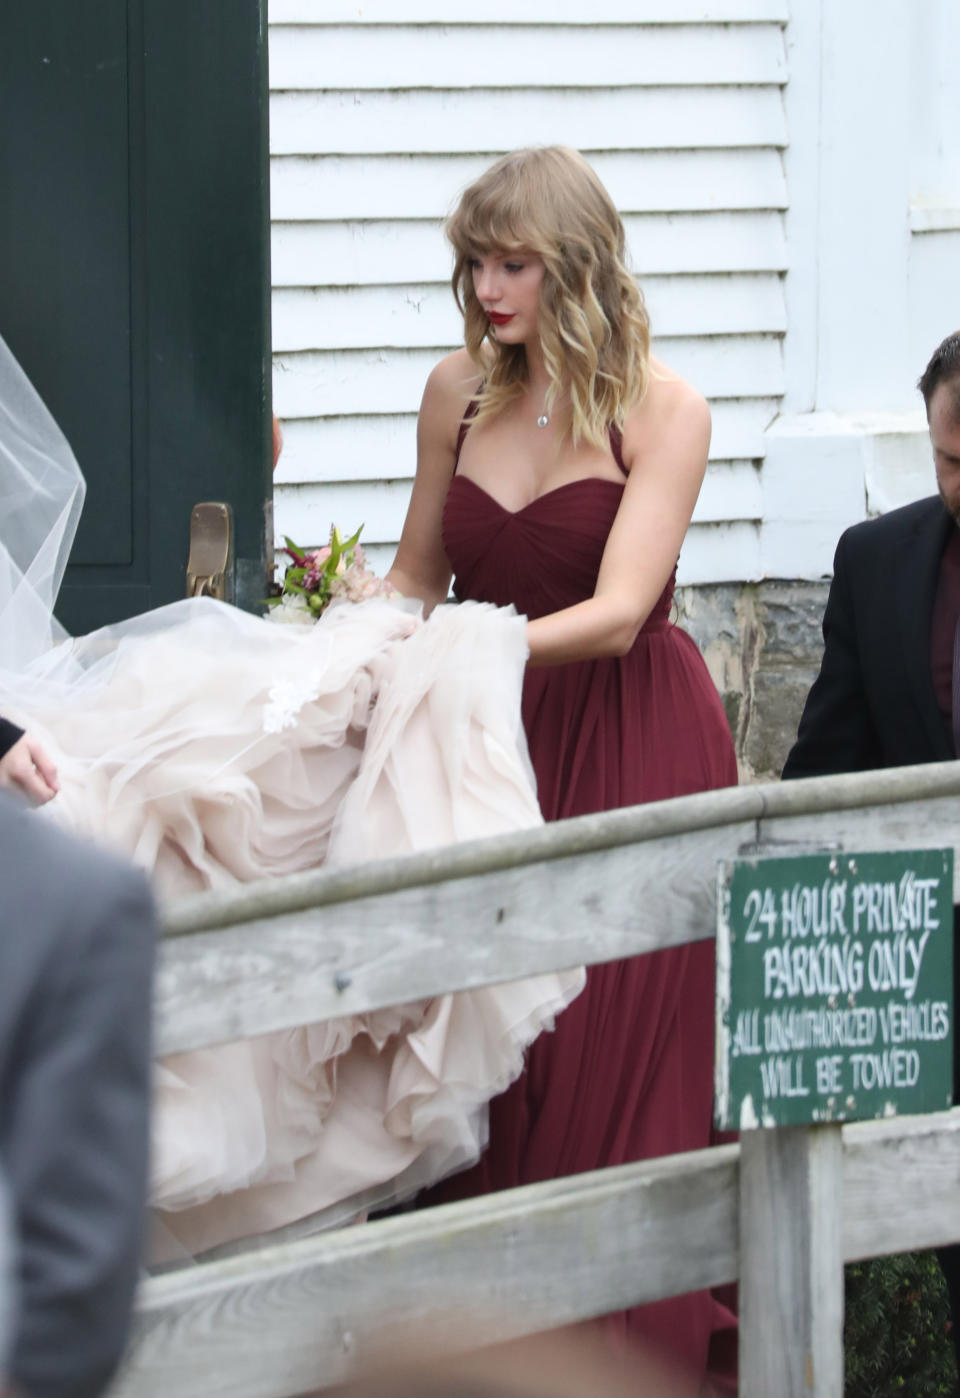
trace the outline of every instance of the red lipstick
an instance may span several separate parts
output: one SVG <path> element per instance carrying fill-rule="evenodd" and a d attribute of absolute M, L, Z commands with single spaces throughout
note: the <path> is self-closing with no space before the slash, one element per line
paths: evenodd
<path fill-rule="evenodd" d="M 496 326 L 502 326 L 508 324 L 514 317 L 515 313 L 505 314 L 490 311 L 486 312 L 489 321 Z"/>

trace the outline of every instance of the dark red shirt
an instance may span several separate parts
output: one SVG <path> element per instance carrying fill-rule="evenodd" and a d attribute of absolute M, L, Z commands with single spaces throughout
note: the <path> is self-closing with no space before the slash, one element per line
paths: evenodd
<path fill-rule="evenodd" d="M 954 639 L 960 612 L 960 528 L 953 528 L 942 556 L 931 624 L 931 668 L 935 695 L 951 750 L 955 752 L 952 717 Z"/>

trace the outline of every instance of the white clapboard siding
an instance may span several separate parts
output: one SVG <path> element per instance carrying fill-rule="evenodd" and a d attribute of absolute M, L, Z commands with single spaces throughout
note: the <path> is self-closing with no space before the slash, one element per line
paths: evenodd
<path fill-rule="evenodd" d="M 519 145 L 563 143 L 589 149 L 662 149 L 667 132 L 671 148 L 718 148 L 730 146 L 783 146 L 787 143 L 780 88 L 774 87 L 682 87 L 544 90 L 437 90 L 373 92 L 274 93 L 270 103 L 271 149 L 278 154 L 474 152 L 495 137 L 504 149 Z"/>
<path fill-rule="evenodd" d="M 275 289 L 273 296 L 273 347 L 279 353 L 314 349 L 371 348 L 372 341 L 383 347 L 410 348 L 456 344 L 462 333 L 462 320 L 448 284 L 426 285 L 421 283 L 386 287 Z M 774 273 L 736 275 L 649 277 L 642 283 L 653 327 L 658 335 L 668 337 L 782 332 L 785 328 L 785 309 L 780 278 Z"/>
<path fill-rule="evenodd" d="M 737 581 L 760 577 L 761 556 L 759 523 L 745 521 L 726 523 L 693 523 L 688 530 L 682 546 L 677 570 L 677 583 L 681 586 L 694 586 Z"/>
<path fill-rule="evenodd" d="M 461 342 L 462 327 L 448 284 L 452 258 L 441 225 L 463 188 L 502 153 L 519 145 L 564 142 L 586 151 L 624 217 L 630 259 L 647 296 L 656 353 L 710 397 L 714 421 L 710 468 L 679 566 L 682 582 L 758 577 L 763 433 L 777 413 L 782 389 L 786 187 L 783 170 L 786 0 L 599 0 L 589 8 L 564 0 L 480 0 L 468 7 L 444 0 L 270 0 L 274 401 L 287 433 L 274 506 L 278 531 L 315 544 L 334 520 L 346 526 L 363 521 L 375 567 L 389 562 L 403 517 L 415 462 L 415 416 L 427 374 L 438 358 Z"/>
<path fill-rule="evenodd" d="M 761 558 L 759 524 L 751 522 L 691 524 L 682 547 L 677 569 L 677 585 L 683 587 L 735 582 L 760 576 Z M 395 543 L 370 545 L 367 551 L 368 564 L 380 577 L 384 576 L 392 563 L 396 552 Z M 300 542 L 298 535 L 291 533 L 290 537 Z"/>
<path fill-rule="evenodd" d="M 785 21 L 789 18 L 788 0 L 596 0 L 588 6 L 577 0 L 487 0 L 472 0 L 468 6 L 461 0 L 270 0 L 270 20 L 272 24 L 374 25 L 395 24 L 399 13 L 407 23 L 480 24 L 570 24 L 582 26 L 630 23 L 644 24 Z"/>
<path fill-rule="evenodd" d="M 689 528 L 682 547 L 677 568 L 677 585 L 683 587 L 735 582 L 760 577 L 761 559 L 759 524 L 751 521 L 697 523 L 696 519 Z M 380 576 L 384 576 L 392 563 L 396 552 L 396 544 L 369 544 L 366 549 L 368 565 Z M 296 532 L 297 518 L 293 510 L 288 514 L 285 498 L 282 505 L 278 504 L 278 518 L 284 522 L 277 530 L 280 543 L 285 532 L 298 543 L 303 543 L 303 532 Z M 343 522 L 354 529 L 362 520 L 343 517 Z M 278 567 L 281 572 L 285 560 L 278 554 Z M 318 515 L 318 521 L 329 516 Z"/>
<path fill-rule="evenodd" d="M 497 152 L 474 155 L 370 155 L 274 156 L 271 162 L 271 204 L 273 220 L 281 222 L 386 219 L 441 219 L 455 203 L 457 194 L 494 162 Z M 744 149 L 589 152 L 591 162 L 622 214 L 784 209 L 787 202 L 782 159 L 777 149 L 750 146 Z"/>
<path fill-rule="evenodd" d="M 275 506 L 277 530 L 306 546 L 324 542 L 334 522 L 349 533 L 362 523 L 364 544 L 390 544 L 399 537 L 410 496 L 411 482 L 408 477 L 355 482 L 315 483 L 287 487 Z M 752 462 L 722 462 L 709 467 L 693 517 L 695 523 L 716 523 L 760 520 L 761 502 L 758 472 Z"/>
<path fill-rule="evenodd" d="M 447 347 L 428 349 L 403 349 L 351 350 L 286 354 L 276 356 L 275 409 L 281 418 L 379 412 L 398 413 L 414 411 L 418 406 L 426 376 Z M 662 339 L 655 342 L 653 351 L 672 368 L 695 384 L 709 399 L 740 398 L 756 395 L 766 398 L 782 395 L 783 385 L 781 339 L 773 335 Z"/>
<path fill-rule="evenodd" d="M 402 519 L 402 510 L 394 512 L 395 502 L 404 507 L 409 494 L 408 481 L 401 486 L 379 480 L 360 495 L 350 495 L 344 484 L 280 491 L 275 508 L 278 541 L 289 535 L 301 548 L 327 541 L 333 521 L 351 532 L 362 525 L 368 564 L 380 578 L 387 574 L 398 546 L 392 542 L 377 542 L 377 534 L 394 535 L 401 532 L 392 520 Z M 735 486 L 734 500 L 742 499 L 742 506 L 733 503 L 721 511 L 728 518 L 721 521 L 708 519 L 712 495 L 714 506 L 727 482 L 711 482 L 711 470 L 704 485 L 707 504 L 702 513 L 698 504 L 682 547 L 675 578 L 681 588 L 710 583 L 728 583 L 760 576 L 760 524 L 751 519 L 728 521 L 733 510 L 757 510 L 748 497 L 759 495 L 759 481 L 750 482 L 744 463 L 728 463 L 729 483 Z M 280 576 L 288 560 L 279 552 L 276 565 Z"/>
<path fill-rule="evenodd" d="M 414 410 L 404 414 L 380 414 L 377 404 L 369 404 L 366 414 L 289 420 L 284 423 L 284 448 L 275 473 L 276 485 L 316 482 L 363 481 L 413 477 L 416 461 L 416 416 Z"/>
<path fill-rule="evenodd" d="M 508 44 L 500 42 L 502 30 L 488 26 L 384 26 L 372 47 L 369 28 L 355 25 L 334 29 L 306 25 L 275 28 L 270 37 L 270 78 L 273 91 L 393 90 L 467 88 L 503 89 L 528 87 L 573 88 L 605 88 L 703 84 L 708 86 L 778 84 L 786 78 L 783 30 L 779 24 L 740 26 L 701 26 L 691 31 L 668 26 L 644 27 L 635 24 L 591 29 L 556 25 L 545 31 L 542 25 L 511 27 Z"/>
<path fill-rule="evenodd" d="M 685 538 L 677 566 L 677 585 L 696 586 L 732 582 L 759 576 L 761 557 L 759 525 L 748 521 L 729 523 L 692 523 Z M 302 547 L 308 535 L 299 526 L 299 518 L 293 510 L 288 511 L 286 497 L 278 506 L 278 541 L 281 546 L 285 534 Z M 367 563 L 379 577 L 385 576 L 393 561 L 396 551 L 395 543 L 368 543 L 366 547 Z M 339 514 L 335 517 L 347 527 L 353 529 L 364 523 L 364 518 Z M 288 560 L 278 547 L 276 575 L 281 576 Z M 330 515 L 318 513 L 317 522 L 327 520 L 327 529 L 320 536 L 321 540 L 328 538 Z"/>
<path fill-rule="evenodd" d="M 762 514 L 762 499 L 759 468 L 754 461 L 717 461 L 709 465 L 694 511 L 693 520 L 695 524 L 721 523 L 729 521 L 760 521 Z"/>
<path fill-rule="evenodd" d="M 274 224 L 272 232 L 273 282 L 275 286 L 382 285 L 438 282 L 452 271 L 452 255 L 437 221 L 366 220 L 346 222 L 303 222 Z M 680 213 L 671 215 L 627 215 L 624 220 L 631 263 L 642 279 L 650 275 L 785 270 L 787 260 L 782 217 L 777 211 Z"/>
<path fill-rule="evenodd" d="M 696 514 L 682 545 L 677 571 L 678 586 L 693 586 L 729 582 L 759 576 L 761 555 L 759 524 L 748 520 L 729 522 L 697 522 Z M 277 537 L 281 544 L 285 534 L 304 547 L 327 540 L 332 520 L 352 531 L 362 525 L 368 564 L 378 576 L 384 576 L 392 563 L 396 552 L 396 543 L 373 542 L 371 535 L 376 532 L 377 493 L 385 487 L 378 482 L 372 492 L 363 497 L 363 511 L 350 513 L 348 506 L 341 503 L 337 493 L 342 487 L 328 487 L 330 498 L 321 493 L 316 496 L 317 508 L 301 510 L 296 495 L 282 494 L 276 503 Z M 278 551 L 277 564 L 279 577 L 288 560 Z"/>
<path fill-rule="evenodd" d="M 291 419 L 285 422 L 285 446 L 275 476 L 277 485 L 413 478 L 416 449 L 416 413 L 378 415 L 373 404 L 367 415 Z M 711 460 L 718 463 L 757 459 L 762 455 L 764 431 L 778 412 L 776 398 L 736 400 L 718 400 L 712 404 Z"/>

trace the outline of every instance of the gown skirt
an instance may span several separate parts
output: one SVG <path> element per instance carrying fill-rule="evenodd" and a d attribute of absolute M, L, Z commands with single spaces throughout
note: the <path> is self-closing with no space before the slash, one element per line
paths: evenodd
<path fill-rule="evenodd" d="M 527 650 L 525 621 L 511 609 L 477 605 L 440 607 L 424 622 L 417 607 L 384 599 L 333 605 L 317 625 L 278 625 L 208 599 L 193 599 L 61 645 L 42 657 L 42 676 L 0 685 L 0 710 L 34 731 L 59 766 L 61 794 L 40 814 L 126 852 L 149 871 L 161 901 L 317 869 L 349 866 L 542 825 L 519 714 Z M 584 971 L 575 969 L 425 999 L 165 1056 L 156 1063 L 150 1196 L 154 1211 L 151 1262 L 174 1263 L 274 1230 L 332 1227 L 411 1196 L 421 1187 L 478 1158 L 487 1138 L 487 1103 L 521 1071 L 524 1049 L 583 988 Z M 318 919 L 310 935 L 337 943 L 335 907 Z M 252 952 L 244 974 L 270 974 Z M 481 673 L 497 676 L 494 683 L 476 685 Z"/>
<path fill-rule="evenodd" d="M 712 1143 L 714 945 L 707 941 L 589 968 L 585 991 L 527 1051 L 524 1074 L 491 1103 L 489 1148 L 476 1165 L 425 1192 L 419 1202 L 432 1204 L 707 1146 Z M 693 640 L 671 622 L 672 578 L 627 656 L 526 670 L 522 715 L 544 818 L 555 820 L 737 784 L 736 756 L 720 699 Z M 445 507 L 444 535 L 460 598 L 513 604 L 529 617 L 544 615 L 592 596 L 604 546 L 621 497 L 622 484 L 598 477 L 575 481 L 541 496 L 520 512 L 509 512 L 468 477 L 454 475 Z M 694 1374 L 710 1373 L 721 1389 L 734 1384 L 736 1337 L 733 1315 L 708 1291 L 662 1301 L 608 1318 L 605 1325 L 621 1336 L 650 1340 Z"/>

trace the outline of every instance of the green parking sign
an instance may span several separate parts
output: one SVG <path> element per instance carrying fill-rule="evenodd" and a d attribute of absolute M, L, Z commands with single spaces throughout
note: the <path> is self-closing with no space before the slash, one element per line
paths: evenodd
<path fill-rule="evenodd" d="M 953 850 L 908 851 L 744 859 L 720 866 L 718 894 L 715 1116 L 718 1127 L 736 1129 L 861 1119 L 945 1109 L 952 1101 Z"/>

